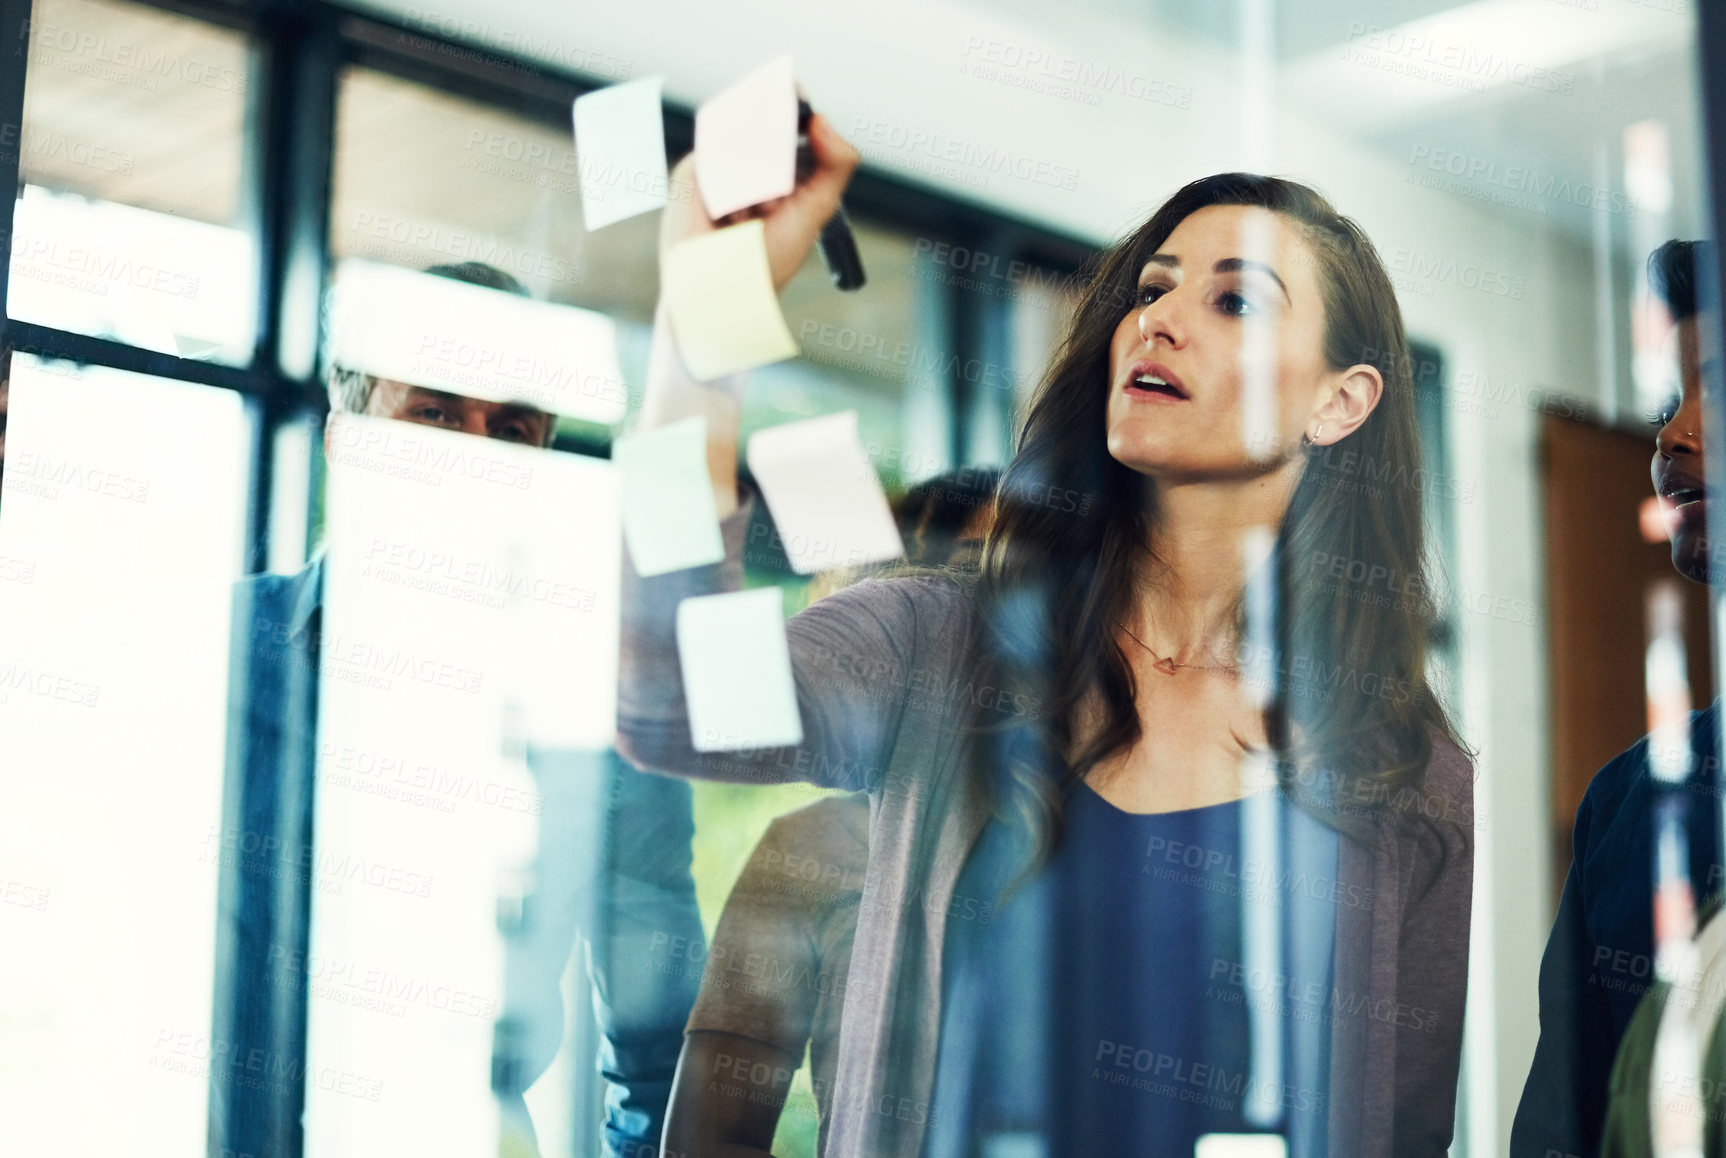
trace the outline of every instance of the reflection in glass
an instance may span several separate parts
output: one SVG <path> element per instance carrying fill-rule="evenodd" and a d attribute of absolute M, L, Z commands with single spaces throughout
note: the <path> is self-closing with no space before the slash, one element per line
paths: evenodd
<path fill-rule="evenodd" d="M 203 1151 L 209 1089 L 243 1076 L 228 1042 L 211 1031 L 218 872 L 249 839 L 221 814 L 231 590 L 239 571 L 246 492 L 246 416 L 237 394 L 99 369 L 81 370 L 19 354 L 12 359 L 7 457 L 0 517 L 0 885 L 0 1017 L 7 1043 L 0 1065 L 0 1117 L 9 1151 L 133 1154 L 178 1158 Z"/>
<path fill-rule="evenodd" d="M 137 4 L 107 0 L 42 0 L 32 18 L 8 313 L 13 317 L 176 355 L 233 364 L 249 362 L 254 332 L 256 250 L 242 217 L 244 126 L 250 80 L 246 38 L 237 32 Z"/>

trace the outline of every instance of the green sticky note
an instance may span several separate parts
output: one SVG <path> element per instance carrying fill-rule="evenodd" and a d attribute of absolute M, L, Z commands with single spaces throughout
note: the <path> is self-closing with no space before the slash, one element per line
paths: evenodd
<path fill-rule="evenodd" d="M 620 475 L 623 534 L 637 572 L 644 577 L 722 561 L 724 552 L 707 464 L 705 417 L 696 416 L 656 429 L 619 438 L 613 446 L 612 460 Z"/>

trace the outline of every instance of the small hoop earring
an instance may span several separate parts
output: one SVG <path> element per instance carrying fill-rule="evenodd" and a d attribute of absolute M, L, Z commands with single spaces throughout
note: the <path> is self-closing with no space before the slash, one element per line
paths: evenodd
<path fill-rule="evenodd" d="M 1322 436 L 1323 427 L 1324 423 L 1320 423 L 1315 429 L 1312 435 L 1309 439 L 1309 444 L 1316 444 L 1317 440 Z"/>

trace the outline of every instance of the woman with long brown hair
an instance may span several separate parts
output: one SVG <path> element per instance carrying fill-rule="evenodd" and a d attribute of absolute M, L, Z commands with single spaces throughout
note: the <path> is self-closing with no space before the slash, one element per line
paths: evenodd
<path fill-rule="evenodd" d="M 1424 674 L 1433 609 L 1423 564 L 1420 467 L 1407 348 L 1392 286 L 1368 239 L 1315 192 L 1292 181 L 1228 173 L 1187 185 L 1098 263 L 1004 477 L 979 581 L 922 575 L 866 582 L 811 606 L 787 625 L 805 739 L 797 748 L 702 754 L 689 732 L 672 623 L 677 600 L 736 584 L 741 530 L 735 475 L 735 392 L 682 380 L 663 349 L 643 421 L 707 414 L 716 502 L 727 517 L 728 564 L 631 583 L 626 609 L 620 748 L 645 768 L 734 780 L 804 780 L 872 794 L 871 854 L 844 1011 L 830 1153 L 978 1154 L 996 1137 L 1035 1138 L 1038 1154 L 1190 1153 L 1205 1135 L 1278 1134 L 1295 1154 L 1443 1154 L 1451 1137 L 1460 1041 L 1472 872 L 1471 769 Z M 811 130 L 820 164 L 812 180 L 764 214 L 776 281 L 788 281 L 855 165 L 855 153 L 821 120 Z M 664 226 L 668 241 L 711 226 L 696 207 L 673 205 Z"/>

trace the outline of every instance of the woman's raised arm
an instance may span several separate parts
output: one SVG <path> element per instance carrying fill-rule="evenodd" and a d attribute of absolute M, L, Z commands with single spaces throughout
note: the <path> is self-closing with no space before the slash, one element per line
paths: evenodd
<path fill-rule="evenodd" d="M 657 321 L 640 429 L 701 414 L 707 419 L 709 469 L 726 549 L 724 562 L 643 579 L 625 564 L 618 751 L 646 770 L 741 782 L 806 781 L 852 791 L 868 790 L 879 782 L 913 682 L 929 675 L 913 671 L 912 652 L 918 638 L 932 638 L 951 603 L 938 579 L 864 583 L 820 602 L 794 618 L 787 631 L 804 741 L 796 747 L 701 753 L 692 741 L 675 634 L 676 607 L 685 598 L 739 589 L 750 506 L 738 500 L 736 470 L 741 390 L 737 378 L 702 384 L 691 379 L 678 356 L 661 309 Z M 762 220 L 775 288 L 786 285 L 838 205 L 840 194 L 857 163 L 857 152 L 818 116 L 809 128 L 817 163 L 814 173 L 790 196 L 748 212 Z M 662 250 L 718 226 L 707 218 L 694 191 L 692 159 L 686 159 L 674 170 L 673 195 L 662 224 Z"/>
<path fill-rule="evenodd" d="M 695 155 L 686 156 L 672 171 L 669 197 L 661 218 L 660 251 L 662 260 L 674 246 L 727 225 L 760 219 L 775 291 L 782 291 L 803 263 L 827 221 L 838 211 L 842 194 L 859 162 L 859 152 L 839 135 L 826 118 L 815 115 L 807 130 L 815 161 L 814 170 L 789 196 L 742 211 L 718 222 L 708 218 L 695 183 Z M 647 384 L 635 429 L 644 431 L 697 415 L 707 418 L 708 460 L 718 514 L 723 519 L 737 509 L 736 470 L 741 404 L 741 376 L 734 376 L 699 384 L 689 376 L 676 352 L 662 301 L 656 310 Z"/>

